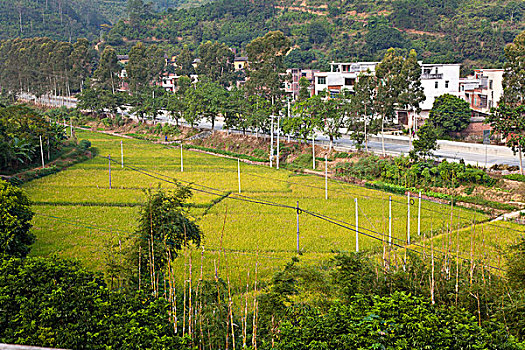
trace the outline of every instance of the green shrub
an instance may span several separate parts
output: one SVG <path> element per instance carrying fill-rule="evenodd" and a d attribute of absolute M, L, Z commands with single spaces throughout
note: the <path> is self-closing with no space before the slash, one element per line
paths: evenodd
<path fill-rule="evenodd" d="M 81 151 L 85 151 L 89 149 L 91 146 L 91 142 L 88 140 L 81 140 L 78 145 L 78 147 Z"/>
<path fill-rule="evenodd" d="M 525 175 L 517 174 L 507 174 L 509 175 L 504 175 L 503 178 L 516 181 L 525 182 Z"/>

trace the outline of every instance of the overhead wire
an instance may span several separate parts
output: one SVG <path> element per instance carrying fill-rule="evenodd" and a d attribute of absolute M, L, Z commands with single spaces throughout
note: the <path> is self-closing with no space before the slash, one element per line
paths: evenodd
<path fill-rule="evenodd" d="M 229 196 L 225 198 L 240 200 L 257 204 L 266 205 L 296 210 L 324 220 L 331 223 L 349 230 L 356 231 L 355 225 L 350 224 L 338 219 L 332 218 L 328 216 L 310 211 L 299 207 L 286 205 L 269 201 L 265 201 L 257 200 L 247 196 L 237 194 L 238 197 Z M 206 190 L 195 188 L 195 184 L 187 181 L 172 181 L 170 176 L 159 174 L 157 176 L 150 174 L 151 171 L 127 165 L 125 167 L 156 179 L 173 184 L 178 184 L 178 182 L 184 182 L 189 184 L 190 188 L 203 192 L 219 196 L 224 194 L 222 190 L 203 185 L 197 185 L 209 189 Z M 383 241 L 384 234 L 367 228 L 362 228 L 362 230 L 366 230 L 368 233 L 363 232 L 358 229 L 358 233 L 359 233 L 376 240 Z M 408 248 L 404 245 L 393 243 L 397 247 L 404 248 L 417 253 L 422 254 L 422 252 Z M 118 163 L 116 160 L 111 159 L 108 157 L 99 156 L 99 157 Z M 405 243 L 405 241 L 396 237 L 391 237 L 395 241 L 400 241 Z M 424 247 L 413 242 L 412 245 L 422 248 Z M 436 251 L 443 254 L 449 254 L 446 252 Z M 462 257 L 460 258 L 464 260 L 469 260 L 469 259 Z M 487 266 L 491 268 L 498 269 L 497 267 Z M 381 238 L 373 235 L 373 234 L 380 235 Z"/>

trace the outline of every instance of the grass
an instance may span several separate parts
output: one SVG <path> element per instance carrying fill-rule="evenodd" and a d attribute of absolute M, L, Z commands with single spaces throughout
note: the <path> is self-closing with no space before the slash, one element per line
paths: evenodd
<path fill-rule="evenodd" d="M 195 191 L 191 201 L 195 206 L 188 209 L 204 232 L 204 273 L 214 273 L 215 266 L 228 263 L 234 281 L 244 282 L 250 272 L 253 276 L 255 262 L 257 259 L 261 279 L 270 276 L 296 253 L 297 213 L 295 209 L 264 205 L 245 201 L 238 195 L 237 160 L 192 151 L 184 150 L 184 172 L 180 172 L 180 147 L 172 148 L 135 139 L 123 139 L 114 136 L 86 131 L 77 131 L 77 137 L 90 140 L 100 155 L 120 161 L 120 140 L 124 145 L 124 164 L 143 169 L 155 176 L 193 183 L 195 187 L 206 186 L 213 188 L 213 194 Z M 31 254 L 46 256 L 57 254 L 61 256 L 77 258 L 90 268 L 103 271 L 109 246 L 133 233 L 137 220 L 139 206 L 144 200 L 143 189 L 160 186 L 169 189 L 176 185 L 131 170 L 116 163 L 112 164 L 112 189 L 109 188 L 108 160 L 100 156 L 82 163 L 77 164 L 64 171 L 25 184 L 24 188 L 35 203 L 34 233 L 38 237 Z M 300 175 L 289 171 L 241 163 L 242 195 L 258 201 L 264 201 L 294 207 L 299 203 L 300 208 L 345 222 L 342 227 L 307 214 L 299 213 L 300 244 L 302 259 L 316 261 L 328 259 L 336 251 L 355 251 L 355 207 L 354 198 L 358 198 L 360 231 L 372 235 L 375 239 L 360 234 L 359 248 L 380 252 L 388 229 L 388 198 L 392 197 L 392 235 L 401 245 L 407 240 L 407 197 L 334 181 L 328 181 L 328 200 L 325 200 L 324 179 L 316 176 Z M 418 201 L 416 197 L 410 212 L 410 232 L 413 240 L 420 241 L 432 231 L 445 230 L 450 220 L 450 206 L 426 201 L 422 201 L 421 220 L 421 236 L 417 235 Z M 473 219 L 480 221 L 487 219 L 484 215 L 460 208 L 454 208 L 454 225 L 467 226 Z M 200 249 L 195 248 L 191 253 L 198 266 L 201 258 Z M 175 263 L 180 272 L 187 263 L 181 256 Z M 469 252 L 469 244 L 461 243 L 464 251 Z M 224 253 L 220 263 L 221 249 Z M 228 192 L 232 193 L 219 201 Z"/>

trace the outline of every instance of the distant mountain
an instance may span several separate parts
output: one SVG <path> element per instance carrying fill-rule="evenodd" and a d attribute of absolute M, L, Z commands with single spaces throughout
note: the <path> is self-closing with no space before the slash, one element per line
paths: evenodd
<path fill-rule="evenodd" d="M 378 60 L 390 46 L 403 50 L 416 49 L 420 58 L 428 62 L 463 62 L 466 67 L 487 66 L 500 66 L 504 60 L 503 49 L 520 31 L 525 29 L 525 1 L 517 0 L 218 0 L 200 7 L 151 14 L 133 22 L 118 22 L 105 38 L 112 45 L 127 49 L 138 40 L 159 44 L 176 53 L 185 45 L 194 50 L 199 44 L 208 40 L 223 42 L 241 52 L 248 42 L 270 30 L 280 30 L 292 39 L 295 50 L 286 57 L 290 66 L 324 66 L 331 60 Z"/>

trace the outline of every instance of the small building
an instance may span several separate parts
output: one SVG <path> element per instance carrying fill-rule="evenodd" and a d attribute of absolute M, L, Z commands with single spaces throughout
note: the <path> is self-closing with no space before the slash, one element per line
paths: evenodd
<path fill-rule="evenodd" d="M 234 70 L 237 71 L 245 70 L 248 64 L 248 57 L 235 57 L 234 60 Z"/>
<path fill-rule="evenodd" d="M 314 93 L 314 86 L 315 88 L 314 79 L 314 75 L 320 70 L 305 69 L 305 70 L 297 68 L 286 69 L 286 79 L 284 83 L 284 89 L 287 94 L 291 96 L 293 100 L 296 100 L 299 95 L 300 88 L 299 81 L 303 77 L 307 79 L 310 83 L 309 90 L 311 97 Z"/>
<path fill-rule="evenodd" d="M 129 55 L 117 55 L 117 59 L 120 64 L 124 66 L 129 62 Z"/>
<path fill-rule="evenodd" d="M 425 97 L 425 100 L 420 104 L 421 112 L 417 114 L 411 111 L 398 111 L 398 123 L 409 128 L 416 127 L 422 124 L 424 120 L 428 118 L 436 98 L 445 94 L 458 95 L 459 89 L 460 72 L 461 64 L 421 64 L 422 69 L 421 82 Z"/>
<path fill-rule="evenodd" d="M 485 116 L 490 113 L 491 108 L 497 107 L 500 99 L 503 94 L 503 69 L 477 69 L 472 76 L 460 80 L 460 91 L 459 96 L 467 101 L 477 116 Z"/>

